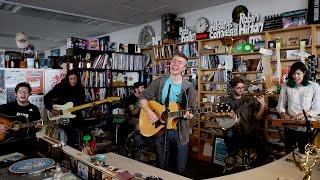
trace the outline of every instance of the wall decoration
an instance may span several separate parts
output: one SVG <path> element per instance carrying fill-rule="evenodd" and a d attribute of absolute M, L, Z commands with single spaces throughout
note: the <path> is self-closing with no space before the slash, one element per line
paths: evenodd
<path fill-rule="evenodd" d="M 139 35 L 139 37 L 138 41 L 141 46 L 141 48 L 145 48 L 152 45 L 152 37 L 155 37 L 155 32 L 153 28 L 151 27 L 153 26 L 147 25 L 149 26 L 145 26 L 141 31 Z"/>
<path fill-rule="evenodd" d="M 44 90 L 44 86 L 43 77 L 44 77 L 43 70 L 27 70 L 26 72 L 26 76 L 25 78 L 27 82 L 29 82 L 30 85 L 32 89 L 32 94 L 43 94 Z"/>
<path fill-rule="evenodd" d="M 287 37 L 287 46 L 299 46 L 300 38 L 299 36 L 291 36 Z"/>
<path fill-rule="evenodd" d="M 179 34 L 181 37 L 181 42 L 188 42 L 195 41 L 196 39 L 196 33 L 194 33 L 187 28 L 179 28 Z"/>
<path fill-rule="evenodd" d="M 196 22 L 195 26 L 194 28 L 196 33 L 203 33 L 208 29 L 209 25 L 208 21 L 205 17 L 201 17 L 197 19 Z"/>
<path fill-rule="evenodd" d="M 240 19 L 240 14 L 242 13 L 246 15 L 248 14 L 248 10 L 245 6 L 241 5 L 236 6 L 233 10 L 232 14 L 232 18 L 233 22 L 238 23 L 239 23 Z"/>
<path fill-rule="evenodd" d="M 228 153 L 227 154 L 227 149 L 225 144 L 224 139 L 215 136 L 214 138 L 213 145 L 214 143 L 213 154 L 212 152 L 213 158 L 212 156 L 213 163 L 218 164 L 223 166 L 225 165 L 225 161 L 227 157 Z"/>
<path fill-rule="evenodd" d="M 60 56 L 60 49 L 54 49 L 50 51 L 51 56 Z"/>
<path fill-rule="evenodd" d="M 213 22 L 211 26 L 210 27 L 210 31 L 209 29 L 210 34 L 209 35 L 210 39 L 219 38 L 221 38 L 227 36 L 234 36 L 238 35 L 238 26 L 234 23 L 231 21 L 224 22 L 216 21 L 218 22 Z"/>
<path fill-rule="evenodd" d="M 107 49 L 105 50 L 115 52 L 117 51 L 117 43 L 115 42 L 107 42 Z"/>

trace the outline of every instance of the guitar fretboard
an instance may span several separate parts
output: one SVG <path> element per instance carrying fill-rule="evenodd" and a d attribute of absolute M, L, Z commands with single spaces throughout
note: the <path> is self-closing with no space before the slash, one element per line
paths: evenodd
<path fill-rule="evenodd" d="M 213 111 L 213 108 L 211 107 L 206 107 L 202 108 L 198 108 L 193 110 L 191 110 L 192 114 L 197 114 L 211 112 Z M 169 112 L 169 117 L 181 117 L 188 111 L 186 110 L 181 110 L 179 111 L 173 112 Z"/>

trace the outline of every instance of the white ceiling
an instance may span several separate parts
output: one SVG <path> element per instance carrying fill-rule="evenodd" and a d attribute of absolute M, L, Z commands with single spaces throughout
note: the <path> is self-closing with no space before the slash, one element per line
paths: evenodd
<path fill-rule="evenodd" d="M 38 51 L 42 51 L 58 47 L 66 44 L 66 38 L 70 36 L 84 38 L 93 37 L 112 32 L 132 27 L 149 22 L 160 19 L 162 15 L 169 13 L 180 14 L 204 8 L 229 2 L 235 0 L 142 0 L 0 0 L 0 49 L 17 49 L 14 38 L 16 32 L 26 32 L 30 38 L 30 43 L 34 45 Z"/>

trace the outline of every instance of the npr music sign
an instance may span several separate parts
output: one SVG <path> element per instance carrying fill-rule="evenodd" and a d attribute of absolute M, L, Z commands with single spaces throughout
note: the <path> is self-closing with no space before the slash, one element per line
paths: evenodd
<path fill-rule="evenodd" d="M 219 38 L 226 36 L 235 36 L 239 35 L 246 34 L 261 32 L 263 31 L 263 23 L 258 21 L 260 21 L 260 17 L 259 16 L 255 16 L 253 13 L 249 13 L 247 17 L 244 13 L 240 13 L 240 17 L 239 24 L 236 24 L 231 21 L 223 22 L 213 22 L 211 26 L 210 25 L 209 37 L 210 39 Z"/>

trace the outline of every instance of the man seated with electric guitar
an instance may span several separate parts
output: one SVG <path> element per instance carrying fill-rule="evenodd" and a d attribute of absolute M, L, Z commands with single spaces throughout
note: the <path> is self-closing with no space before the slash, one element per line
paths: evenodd
<path fill-rule="evenodd" d="M 186 68 L 188 59 L 183 53 L 178 53 L 173 56 L 170 65 L 170 74 L 159 78 L 153 81 L 142 94 L 139 99 L 140 99 L 141 108 L 145 111 L 151 124 L 156 124 L 160 119 L 149 106 L 148 101 L 154 100 L 162 104 L 165 104 L 167 98 L 169 102 L 175 102 L 179 104 L 181 108 L 185 110 L 189 108 L 194 106 L 196 101 L 196 94 L 195 89 L 192 84 L 182 77 L 182 73 Z M 189 123 L 188 119 L 194 116 L 188 111 L 186 111 L 184 118 L 180 118 L 177 122 L 177 130 L 171 129 L 167 130 L 167 150 L 166 159 L 163 158 L 163 137 L 162 135 L 155 138 L 155 141 L 157 153 L 157 164 L 159 168 L 173 170 L 179 173 L 183 173 L 185 169 L 187 161 L 188 152 L 189 130 Z M 165 121 L 165 119 L 161 119 L 161 121 Z M 171 167 L 167 166 L 170 165 Z M 141 126 L 140 129 L 141 132 Z"/>
<path fill-rule="evenodd" d="M 81 84 L 81 80 L 79 74 L 74 70 L 69 70 L 65 78 L 58 84 L 54 86 L 52 90 L 47 93 L 44 97 L 44 102 L 46 109 L 50 110 L 50 115 L 54 117 L 61 115 L 61 112 L 53 107 L 54 104 L 63 105 L 69 102 L 72 102 L 74 106 L 80 105 L 85 103 L 85 92 L 84 88 Z M 69 125 L 58 125 L 64 131 L 60 131 L 60 137 L 59 135 L 60 140 L 73 147 L 79 149 L 81 148 L 80 141 L 80 136 L 86 129 L 83 123 L 82 112 L 77 110 L 75 113 L 76 117 L 69 119 Z"/>
<path fill-rule="evenodd" d="M 230 82 L 230 86 L 232 90 L 232 94 L 224 98 L 221 102 L 228 103 L 233 111 L 229 115 L 229 117 L 217 118 L 217 121 L 222 124 L 228 120 L 233 120 L 235 125 L 229 128 L 225 129 L 224 134 L 224 138 L 226 146 L 227 146 L 228 156 L 226 164 L 226 169 L 231 170 L 233 166 L 236 162 L 236 156 L 239 152 L 239 149 L 243 146 L 250 146 L 257 150 L 257 158 L 256 165 L 260 165 L 263 164 L 266 158 L 266 145 L 263 139 L 258 136 L 253 128 L 257 125 L 257 120 L 262 120 L 265 108 L 265 104 L 264 95 L 254 97 L 250 95 L 246 96 L 244 95 L 244 91 L 245 87 L 244 80 L 238 77 L 234 77 Z"/>
<path fill-rule="evenodd" d="M 28 123 L 36 121 L 41 120 L 41 116 L 38 107 L 31 103 L 30 103 L 28 99 L 31 93 L 31 87 L 29 83 L 25 82 L 22 82 L 17 84 L 15 88 L 15 92 L 16 100 L 7 104 L 0 105 L 0 153 L 3 154 L 11 153 L 24 149 L 20 147 L 24 147 L 27 152 L 31 148 L 35 141 L 35 132 L 38 130 L 35 128 L 42 128 L 42 122 L 37 123 L 30 128 L 26 128 L 16 129 L 16 132 L 13 131 L 13 121 L 19 121 L 24 124 L 24 123 Z"/>

